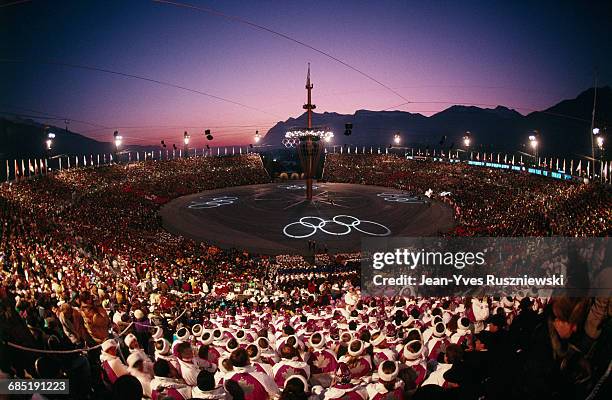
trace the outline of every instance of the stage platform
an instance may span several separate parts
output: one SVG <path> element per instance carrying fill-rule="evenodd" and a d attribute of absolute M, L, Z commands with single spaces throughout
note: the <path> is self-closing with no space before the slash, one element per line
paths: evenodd
<path fill-rule="evenodd" d="M 238 248 L 261 254 L 311 254 L 308 241 L 315 241 L 320 252 L 325 248 L 334 253 L 360 251 L 362 237 L 409 236 L 433 236 L 450 230 L 454 226 L 453 209 L 447 205 L 422 196 L 415 196 L 405 192 L 382 187 L 335 183 L 315 183 L 313 203 L 305 202 L 305 181 L 288 181 L 288 182 L 234 187 L 203 192 L 178 198 L 163 206 L 160 211 L 164 228 L 169 232 L 226 248 Z"/>

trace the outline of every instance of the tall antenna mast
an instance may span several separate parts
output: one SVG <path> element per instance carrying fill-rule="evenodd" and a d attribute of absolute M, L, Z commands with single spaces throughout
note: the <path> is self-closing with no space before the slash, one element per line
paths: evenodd
<path fill-rule="evenodd" d="M 306 104 L 302 107 L 307 110 L 307 119 L 308 123 L 307 127 L 308 129 L 312 129 L 312 110 L 316 108 L 316 106 L 315 105 L 311 103 L 311 91 L 313 87 L 310 80 L 310 63 L 308 63 L 308 68 L 306 84 L 305 88 L 307 89 L 307 104 Z"/>

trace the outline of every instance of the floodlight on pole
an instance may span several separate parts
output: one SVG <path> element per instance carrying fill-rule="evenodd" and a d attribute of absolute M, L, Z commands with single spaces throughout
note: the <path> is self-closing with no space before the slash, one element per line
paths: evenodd
<path fill-rule="evenodd" d="M 600 129 L 598 128 L 593 128 L 592 132 L 594 136 L 595 135 L 598 135 L 600 131 Z"/>
<path fill-rule="evenodd" d="M 597 145 L 600 150 L 603 150 L 604 140 L 603 136 L 598 135 L 596 139 L 596 141 Z"/>
<path fill-rule="evenodd" d="M 401 137 L 399 133 L 396 133 L 394 136 L 394 143 L 397 145 L 399 145 L 401 141 Z"/>
<path fill-rule="evenodd" d="M 49 132 L 47 135 L 46 144 L 47 150 L 50 151 L 52 147 L 53 141 L 56 135 L 53 133 Z"/>
<path fill-rule="evenodd" d="M 258 144 L 261 139 L 260 135 L 259 134 L 259 133 L 257 129 L 254 137 L 254 142 Z"/>
<path fill-rule="evenodd" d="M 118 131 L 115 131 L 113 135 L 114 137 L 114 142 L 116 150 L 120 147 L 122 143 L 122 139 L 123 139 L 121 135 L 120 136 Z"/>
<path fill-rule="evenodd" d="M 533 131 L 535 132 L 529 136 L 529 141 L 530 145 L 534 150 L 534 159 L 537 161 L 538 156 L 539 134 L 537 131 Z"/>
<path fill-rule="evenodd" d="M 115 154 L 114 159 L 115 157 L 115 162 L 119 162 L 118 158 L 119 148 L 121 146 L 122 142 L 122 137 L 117 130 L 113 133 L 115 149 Z"/>
<path fill-rule="evenodd" d="M 184 145 L 183 154 L 184 152 L 184 157 L 187 158 L 189 157 L 189 146 L 190 136 L 187 131 L 184 131 L 183 139 Z"/>
<path fill-rule="evenodd" d="M 470 146 L 471 142 L 471 133 L 468 131 L 467 130 L 465 134 L 463 137 L 463 143 L 466 148 L 467 148 Z"/>

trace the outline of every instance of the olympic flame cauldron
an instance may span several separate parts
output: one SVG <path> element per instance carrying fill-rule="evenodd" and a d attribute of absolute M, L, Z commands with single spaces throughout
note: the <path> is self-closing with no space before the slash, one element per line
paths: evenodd
<path fill-rule="evenodd" d="M 333 136 L 333 132 L 320 128 L 318 129 L 297 129 L 287 132 L 285 136 L 285 143 L 291 143 L 296 148 L 306 181 L 306 199 L 311 202 L 313 195 L 313 179 L 316 174 L 317 168 L 324 146 L 324 142 L 330 140 Z"/>

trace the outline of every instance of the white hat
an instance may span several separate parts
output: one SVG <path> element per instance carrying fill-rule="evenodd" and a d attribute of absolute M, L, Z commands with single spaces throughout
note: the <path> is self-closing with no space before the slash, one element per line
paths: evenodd
<path fill-rule="evenodd" d="M 270 348 L 269 340 L 265 337 L 260 337 L 256 339 L 256 343 L 260 349 L 265 350 L 266 350 Z M 265 345 L 262 345 L 261 343 L 262 339 L 265 343 Z"/>
<path fill-rule="evenodd" d="M 466 317 L 460 317 L 457 322 L 458 326 L 458 330 L 466 331 L 469 330 L 470 326 L 470 320 Z"/>
<path fill-rule="evenodd" d="M 169 354 L 170 348 L 170 342 L 164 338 L 159 339 L 155 340 L 155 345 L 156 349 L 155 352 L 156 354 L 165 355 Z M 158 348 L 158 345 L 161 345 L 161 349 Z"/>
<path fill-rule="evenodd" d="M 375 337 L 373 336 L 378 334 L 378 336 L 377 337 L 370 340 L 370 342 L 373 346 L 377 346 L 382 343 L 385 339 L 385 335 L 379 330 L 377 330 L 372 333 L 371 337 Z"/>
<path fill-rule="evenodd" d="M 382 361 L 384 362 L 381 362 L 378 368 L 378 375 L 380 379 L 386 382 L 389 382 L 395 379 L 398 375 L 399 370 L 398 365 L 395 361 L 389 361 L 393 363 L 394 369 L 391 373 L 385 373 L 383 369 L 383 365 L 384 365 L 386 361 Z"/>
<path fill-rule="evenodd" d="M 127 347 L 131 347 L 131 344 L 135 342 L 137 343 L 137 339 L 134 334 L 130 333 L 125 337 L 124 341 Z"/>
<path fill-rule="evenodd" d="M 201 337 L 200 337 L 203 344 L 205 345 L 209 345 L 213 343 L 214 339 L 214 337 L 211 330 L 207 329 L 204 329 L 202 332 Z"/>
<path fill-rule="evenodd" d="M 159 326 L 157 326 L 155 331 L 152 337 L 154 340 L 161 339 L 163 336 L 163 328 Z"/>
<path fill-rule="evenodd" d="M 118 324 L 122 322 L 121 318 L 124 313 L 122 312 L 115 312 L 113 315 L 112 321 L 114 324 Z"/>
<path fill-rule="evenodd" d="M 299 348 L 299 340 L 297 336 L 295 335 L 291 335 L 287 337 L 287 341 L 286 339 L 283 344 L 289 344 L 287 343 L 289 339 L 290 338 L 294 338 L 295 345 L 294 343 L 293 347 L 295 348 Z"/>
<path fill-rule="evenodd" d="M 127 359 L 127 363 L 128 367 L 134 367 L 135 364 L 139 361 L 144 361 L 144 359 L 141 352 L 135 352 L 129 355 Z"/>
<path fill-rule="evenodd" d="M 511 297 L 504 297 L 501 302 L 504 307 L 507 308 L 512 308 L 514 304 L 514 299 Z"/>
<path fill-rule="evenodd" d="M 101 346 L 102 350 L 102 351 L 106 352 L 109 349 L 113 347 L 116 348 L 118 345 L 117 341 L 116 341 L 113 339 L 107 339 L 107 340 L 103 342 Z"/>
<path fill-rule="evenodd" d="M 445 336 L 446 332 L 446 327 L 444 323 L 443 322 L 439 322 L 437 323 L 436 323 L 433 329 L 433 335 L 436 337 L 440 338 Z"/>
<path fill-rule="evenodd" d="M 214 340 L 221 340 L 223 337 L 223 330 L 219 328 L 215 328 L 212 333 L 214 338 Z"/>
<path fill-rule="evenodd" d="M 355 339 L 348 343 L 348 349 L 347 351 L 350 356 L 356 357 L 362 354 L 364 350 L 364 342 L 359 339 Z M 353 349 L 352 351 L 353 344 L 358 344 L 358 350 L 354 351 Z"/>
<path fill-rule="evenodd" d="M 191 331 L 193 335 L 193 336 L 197 337 L 201 337 L 201 336 L 203 333 L 203 328 L 201 324 L 196 324 L 192 327 Z"/>
<path fill-rule="evenodd" d="M 179 341 L 185 341 L 189 339 L 190 333 L 188 329 L 184 327 L 180 327 L 176 332 L 176 336 Z"/>
<path fill-rule="evenodd" d="M 410 336 L 411 336 L 412 332 L 416 332 L 418 335 L 420 341 L 423 341 L 423 337 L 421 331 L 417 328 L 411 328 L 406 331 L 406 333 L 404 337 L 407 338 Z M 415 340 L 417 339 L 413 339 L 411 340 Z"/>
<path fill-rule="evenodd" d="M 403 351 L 403 355 L 406 360 L 415 360 L 420 357 L 423 352 L 424 348 L 420 340 L 412 340 L 405 345 Z M 412 347 L 416 347 L 415 351 L 414 349 L 413 351 Z"/>
<path fill-rule="evenodd" d="M 137 309 L 134 313 L 134 317 L 138 320 L 143 319 L 145 315 L 144 314 L 140 309 Z"/>
<path fill-rule="evenodd" d="M 345 331 L 340 334 L 340 340 L 344 342 L 349 342 L 353 340 L 353 336 L 351 332 Z M 348 340 L 343 340 L 343 337 L 345 337 L 348 336 Z"/>
<path fill-rule="evenodd" d="M 310 337 L 308 341 L 311 347 L 318 350 L 324 347 L 326 343 L 325 344 L 325 339 L 323 334 L 319 332 L 314 332 Z M 316 334 L 318 336 L 322 339 L 318 342 L 320 343 L 313 343 L 313 338 Z"/>
<path fill-rule="evenodd" d="M 218 365 L 219 371 L 220 371 L 224 374 L 228 374 L 226 373 L 231 372 L 225 368 L 223 364 L 223 361 L 229 358 L 227 357 L 220 357 L 218 360 Z"/>
<path fill-rule="evenodd" d="M 251 347 L 255 348 L 256 352 L 256 354 L 252 356 L 249 356 L 250 360 L 253 361 L 257 361 L 260 359 L 261 351 L 261 350 L 257 344 L 250 344 L 247 346 L 247 350 Z"/>
<path fill-rule="evenodd" d="M 244 329 L 240 329 L 236 331 L 235 337 L 238 341 L 242 343 L 247 341 L 246 336 L 246 332 Z"/>
<path fill-rule="evenodd" d="M 228 339 L 225 344 L 226 349 L 231 352 L 232 351 L 236 350 L 240 346 L 237 340 Z M 230 347 L 230 343 L 235 343 L 235 347 Z"/>
<path fill-rule="evenodd" d="M 297 374 L 296 375 L 292 375 L 285 379 L 284 383 L 284 387 L 285 387 L 288 381 L 292 379 L 298 379 L 303 382 L 304 388 L 304 392 L 308 392 L 309 387 L 306 379 L 304 376 Z"/>

